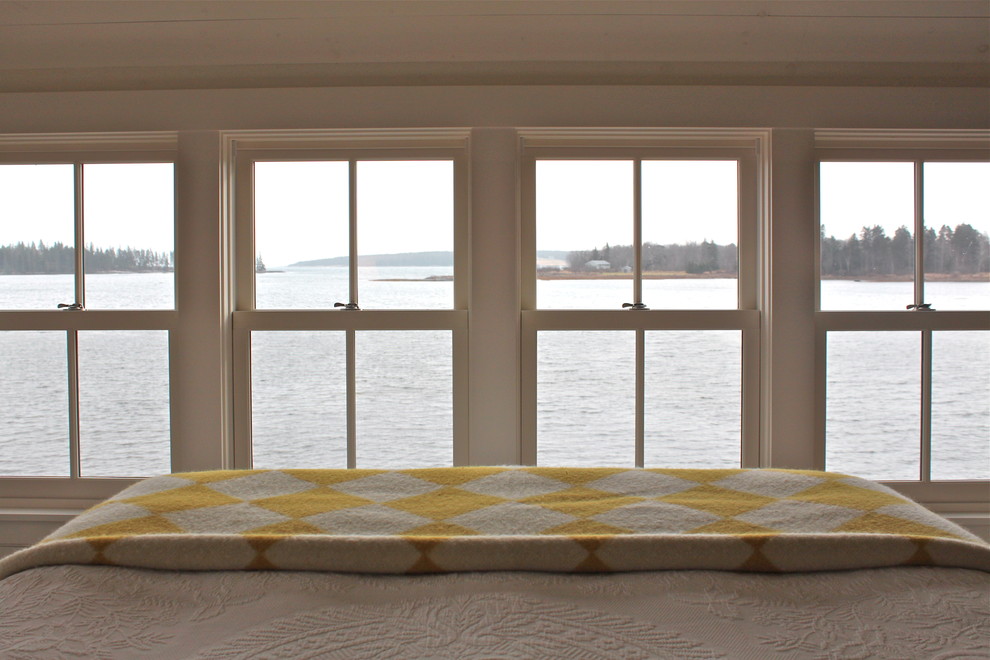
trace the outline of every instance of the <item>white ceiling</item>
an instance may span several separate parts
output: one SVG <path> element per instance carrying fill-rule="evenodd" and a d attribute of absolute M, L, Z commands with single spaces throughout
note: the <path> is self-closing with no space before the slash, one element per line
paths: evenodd
<path fill-rule="evenodd" d="M 288 1 L 124 1 L 16 2 L 0 0 L 0 91 L 248 86 L 302 86 L 376 84 L 606 84 L 795 84 L 990 85 L 990 3 L 985 0 L 701 0 L 679 1 L 609 0 L 373 0 L 304 2 Z"/>

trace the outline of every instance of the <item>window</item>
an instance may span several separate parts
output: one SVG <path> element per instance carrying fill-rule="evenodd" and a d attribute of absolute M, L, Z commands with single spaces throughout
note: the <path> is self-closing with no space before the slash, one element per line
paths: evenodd
<path fill-rule="evenodd" d="M 818 312 L 822 442 L 825 468 L 882 480 L 917 482 L 915 496 L 930 492 L 934 482 L 963 482 L 990 478 L 990 307 L 990 197 L 985 186 L 990 174 L 985 141 L 974 139 L 920 146 L 907 144 L 907 138 L 851 138 L 843 133 L 819 132 L 820 308 Z"/>
<path fill-rule="evenodd" d="M 0 392 L 0 475 L 22 477 L 131 477 L 167 472 L 170 468 L 169 332 L 175 319 L 174 250 L 174 136 L 139 136 L 118 140 L 62 144 L 66 151 L 28 149 L 19 140 L 4 141 L 0 153 L 0 361 L 5 367 Z"/>
<path fill-rule="evenodd" d="M 593 138 L 523 132 L 523 458 L 539 464 L 701 467 L 759 464 L 759 426 L 760 276 L 758 192 L 761 186 L 757 155 L 763 138 L 758 134 L 698 133 L 688 136 L 659 131 L 634 137 L 602 134 Z"/>
<path fill-rule="evenodd" d="M 0 142 L 0 251 L 68 256 L 64 272 L 0 274 L 0 500 L 11 509 L 80 508 L 116 492 L 127 479 L 153 472 L 256 466 L 369 467 L 487 464 L 824 467 L 876 477 L 939 510 L 961 514 L 985 510 L 990 388 L 990 333 L 985 258 L 988 206 L 982 187 L 989 161 L 985 135 L 822 132 L 795 130 L 540 129 L 484 128 L 467 130 L 281 131 L 201 131 L 147 135 L 7 137 Z M 815 201 L 815 163 L 822 172 Z M 83 311 L 57 309 L 80 301 Z"/>
<path fill-rule="evenodd" d="M 466 411 L 456 392 L 460 374 L 453 364 L 466 343 L 466 242 L 464 134 L 427 132 L 413 140 L 394 139 L 385 134 L 359 145 L 346 146 L 330 132 L 303 145 L 269 134 L 265 140 L 233 134 L 237 147 L 237 262 L 235 328 L 235 392 L 238 423 L 235 428 L 235 465 L 242 466 L 382 467 L 451 465 L 463 451 Z"/>

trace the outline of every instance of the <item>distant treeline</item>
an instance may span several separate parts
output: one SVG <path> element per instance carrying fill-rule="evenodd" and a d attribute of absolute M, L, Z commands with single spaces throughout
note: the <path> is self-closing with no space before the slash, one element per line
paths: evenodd
<path fill-rule="evenodd" d="M 442 252 L 425 252 L 390 254 L 358 255 L 358 265 L 364 267 L 413 267 L 422 266 L 445 267 L 453 265 L 453 253 L 449 251 Z M 347 266 L 350 259 L 346 256 L 296 262 L 289 266 L 297 267 Z"/>
<path fill-rule="evenodd" d="M 907 226 L 898 227 L 891 238 L 881 226 L 863 227 L 860 232 L 845 239 L 824 236 L 823 225 L 821 245 L 822 274 L 836 276 L 908 275 L 913 273 L 915 261 L 915 240 Z M 969 274 L 990 272 L 990 237 L 984 232 L 980 232 L 967 223 L 961 223 L 954 230 L 945 224 L 936 232 L 934 228 L 928 228 L 923 235 L 926 273 Z"/>
<path fill-rule="evenodd" d="M 822 275 L 826 277 L 862 277 L 912 274 L 914 269 L 914 237 L 906 226 L 899 227 L 892 236 L 887 236 L 883 226 L 867 227 L 846 239 L 826 237 L 822 226 Z M 969 274 L 990 272 L 990 236 L 963 222 L 953 229 L 944 224 L 937 232 L 931 227 L 924 233 L 926 273 Z M 648 242 L 643 244 L 642 266 L 644 271 L 663 272 L 683 272 L 691 274 L 714 273 L 736 274 L 738 268 L 737 249 L 734 244 L 722 245 L 707 241 L 677 245 L 660 245 Z M 607 244 L 602 248 L 569 252 L 567 258 L 568 268 L 573 271 L 602 271 L 621 272 L 633 269 L 633 251 L 631 246 L 611 246 Z M 608 268 L 588 262 L 608 262 Z"/>
<path fill-rule="evenodd" d="M 31 244 L 19 243 L 0 247 L 0 274 L 58 274 L 73 273 L 75 269 L 75 251 L 73 247 L 57 242 L 50 245 L 40 242 Z M 91 245 L 86 247 L 84 254 L 85 266 L 87 273 L 170 271 L 174 262 L 174 253 L 159 253 L 149 250 L 144 250 L 129 248 L 95 248 Z"/>
<path fill-rule="evenodd" d="M 663 272 L 684 272 L 692 274 L 699 274 L 713 272 L 736 273 L 738 266 L 738 256 L 735 244 L 721 245 L 706 240 L 701 243 L 663 245 L 647 242 L 643 243 L 642 266 L 644 271 Z M 595 248 L 591 250 L 569 252 L 566 260 L 571 271 L 597 271 L 606 270 L 620 272 L 633 269 L 634 257 L 632 246 L 611 246 L 607 244 L 601 249 Z M 588 264 L 595 261 L 609 262 L 608 268 Z"/>
<path fill-rule="evenodd" d="M 432 252 L 419 252 L 365 255 L 358 255 L 358 265 L 364 267 L 453 267 L 454 260 L 453 251 L 434 251 Z M 292 267 L 307 267 L 348 266 L 349 259 L 346 255 L 337 257 L 297 262 L 288 265 Z M 564 259 L 567 253 L 563 251 L 538 251 L 537 256 L 541 258 L 554 259 Z"/>

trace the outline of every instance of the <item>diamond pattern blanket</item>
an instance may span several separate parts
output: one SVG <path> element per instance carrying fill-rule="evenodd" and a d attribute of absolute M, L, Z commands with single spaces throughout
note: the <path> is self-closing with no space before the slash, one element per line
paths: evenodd
<path fill-rule="evenodd" d="M 459 467 L 398 470 L 260 470 L 183 473 L 145 479 L 75 518 L 40 543 L 0 560 L 0 578 L 34 566 L 57 564 L 94 564 L 186 570 L 277 569 L 400 574 L 505 570 L 592 572 L 686 569 L 787 572 L 911 565 L 932 565 L 990 570 L 990 545 L 881 484 L 841 474 L 795 470 L 718 470 L 520 467 Z"/>

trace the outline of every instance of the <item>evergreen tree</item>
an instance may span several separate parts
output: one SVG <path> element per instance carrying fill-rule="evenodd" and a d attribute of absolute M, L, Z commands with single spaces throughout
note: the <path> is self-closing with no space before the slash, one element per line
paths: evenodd
<path fill-rule="evenodd" d="M 70 274 L 75 272 L 75 249 L 58 242 L 47 245 L 42 241 L 30 244 L 18 243 L 0 247 L 0 274 Z M 128 248 L 96 248 L 91 244 L 86 249 L 83 256 L 86 272 L 91 273 L 126 272 L 147 272 L 169 270 L 173 256 L 166 253 Z"/>

